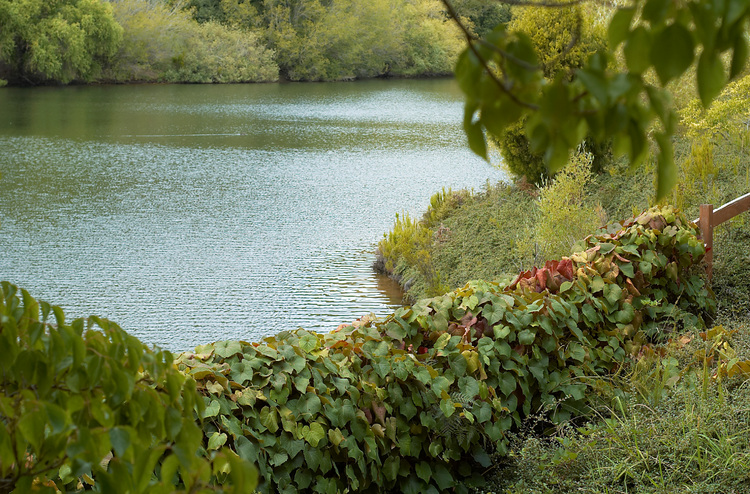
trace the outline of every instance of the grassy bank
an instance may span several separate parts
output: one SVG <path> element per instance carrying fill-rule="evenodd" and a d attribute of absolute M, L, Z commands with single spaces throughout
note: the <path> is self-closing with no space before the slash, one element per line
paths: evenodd
<path fill-rule="evenodd" d="M 486 472 L 487 484 L 476 492 L 513 493 L 641 493 L 692 492 L 750 493 L 750 446 L 747 441 L 750 406 L 750 367 L 740 363 L 750 358 L 750 216 L 745 213 L 715 229 L 713 290 L 717 299 L 717 314 L 707 330 L 689 324 L 663 328 L 671 334 L 669 344 L 637 352 L 616 374 L 589 383 L 593 413 L 553 426 L 544 410 L 527 419 L 513 441 L 508 455 L 496 457 Z M 489 184 L 480 192 L 440 191 L 422 219 L 399 218 L 400 224 L 380 242 L 378 266 L 403 283 L 409 302 L 457 288 L 472 279 L 485 279 L 507 284 L 521 271 L 576 251 L 576 242 L 612 221 L 623 220 L 653 204 L 654 174 L 649 168 L 632 171 L 621 161 L 610 161 L 598 175 L 590 173 L 586 155 L 576 157 L 566 171 L 537 188 L 521 180 L 511 183 Z M 745 98 L 729 89 L 711 111 L 698 113 L 689 104 L 682 110 L 683 128 L 675 144 L 679 183 L 666 201 L 682 209 L 688 218 L 697 218 L 701 202 L 719 206 L 750 191 L 750 162 L 747 149 L 748 133 L 732 121 L 748 103 Z M 743 80 L 735 86 L 743 87 L 750 82 Z"/>

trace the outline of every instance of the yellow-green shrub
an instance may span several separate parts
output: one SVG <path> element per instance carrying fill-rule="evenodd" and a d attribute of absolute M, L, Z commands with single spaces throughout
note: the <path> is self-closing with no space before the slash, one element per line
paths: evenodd
<path fill-rule="evenodd" d="M 571 79 L 575 70 L 582 67 L 589 56 L 604 46 L 604 33 L 592 24 L 591 20 L 582 16 L 581 8 L 568 8 L 560 9 L 541 7 L 524 7 L 514 10 L 514 17 L 508 24 L 508 31 L 526 32 L 536 53 L 545 78 L 552 79 L 559 77 Z M 504 128 L 496 141 L 506 167 L 517 177 L 525 176 L 527 181 L 538 184 L 549 175 L 542 155 L 533 151 L 526 133 L 526 118 Z M 594 159 L 592 163 L 597 170 L 602 167 L 609 154 L 609 145 L 596 143 L 589 138 L 589 151 L 594 152 Z"/>
<path fill-rule="evenodd" d="M 543 258 L 548 259 L 558 258 L 569 253 L 574 243 L 595 231 L 606 223 L 603 211 L 589 196 L 587 189 L 592 179 L 591 164 L 594 157 L 590 154 L 579 153 L 574 155 L 567 166 L 544 186 L 540 189 L 539 214 L 534 226 L 534 238 L 541 248 Z"/>
<path fill-rule="evenodd" d="M 115 18 L 124 28 L 123 43 L 114 63 L 104 76 L 115 81 L 149 81 L 164 80 L 172 82 L 233 82 L 272 81 L 278 79 L 278 68 L 273 59 L 273 52 L 261 45 L 256 34 L 249 31 L 224 26 L 214 22 L 199 24 L 186 12 L 162 3 L 145 0 L 121 0 L 112 3 Z"/>

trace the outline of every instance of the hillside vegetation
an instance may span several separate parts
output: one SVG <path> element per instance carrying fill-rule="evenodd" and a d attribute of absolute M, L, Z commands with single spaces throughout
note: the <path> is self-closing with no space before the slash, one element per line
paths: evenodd
<path fill-rule="evenodd" d="M 750 366 L 745 363 L 750 357 L 750 213 L 744 213 L 715 229 L 712 293 L 716 297 L 717 311 L 707 328 L 681 316 L 658 323 L 667 336 L 664 344 L 632 349 L 621 367 L 597 384 L 589 384 L 591 410 L 578 419 L 552 424 L 543 410 L 528 417 L 512 437 L 507 455 L 495 456 L 489 482 L 479 491 L 501 493 L 586 493 L 749 492 L 750 484 L 746 473 L 750 455 L 747 445 Z M 638 214 L 654 202 L 654 166 L 635 173 L 622 161 L 610 160 L 599 171 L 591 165 L 594 157 L 585 151 L 575 154 L 562 172 L 535 185 L 521 177 L 507 183 L 489 184 L 480 191 L 439 191 L 422 219 L 401 215 L 379 244 L 377 268 L 392 274 L 407 290 L 404 298 L 412 301 L 458 289 L 471 280 L 491 280 L 511 288 L 519 270 L 539 267 L 583 248 L 596 237 L 595 232 L 611 231 L 611 223 Z M 750 165 L 746 125 L 749 76 L 730 84 L 708 111 L 688 95 L 679 95 L 681 123 L 675 143 L 678 178 L 676 188 L 660 203 L 677 205 L 690 220 L 698 217 L 701 202 L 719 206 L 750 191 Z"/>
<path fill-rule="evenodd" d="M 174 82 L 203 83 L 276 81 L 280 78 L 297 81 L 331 81 L 378 77 L 404 77 L 450 75 L 463 42 L 460 31 L 447 17 L 439 0 L 418 0 L 411 2 L 383 0 L 63 0 L 49 3 L 45 0 L 0 0 L 0 84 L 26 85 L 75 82 Z M 496 23 L 511 18 L 507 7 L 486 5 L 475 0 L 456 2 L 472 30 L 483 33 Z"/>

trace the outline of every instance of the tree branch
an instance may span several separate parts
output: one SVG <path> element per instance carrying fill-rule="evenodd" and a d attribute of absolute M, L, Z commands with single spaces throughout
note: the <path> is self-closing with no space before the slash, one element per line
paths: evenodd
<path fill-rule="evenodd" d="M 490 78 L 492 79 L 501 91 L 513 100 L 516 104 L 530 109 L 537 110 L 537 106 L 520 100 L 516 95 L 511 92 L 504 82 L 500 80 L 489 66 L 488 62 L 483 58 L 474 45 L 476 41 L 489 46 L 494 50 L 499 53 L 501 57 L 509 59 L 512 58 L 497 47 L 481 40 L 477 40 L 475 37 L 461 21 L 457 13 L 449 0 L 441 0 L 447 10 L 450 17 L 456 24 L 463 33 L 467 41 L 468 47 L 477 58 Z"/>

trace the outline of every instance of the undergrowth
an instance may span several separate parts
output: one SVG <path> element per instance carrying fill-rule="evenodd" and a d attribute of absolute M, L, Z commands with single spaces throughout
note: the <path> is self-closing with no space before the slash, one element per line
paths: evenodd
<path fill-rule="evenodd" d="M 672 339 L 667 344 L 634 352 L 635 358 L 613 375 L 588 382 L 593 413 L 555 426 L 542 413 L 527 417 L 522 427 L 516 431 L 506 456 L 494 458 L 493 467 L 484 474 L 487 482 L 477 493 L 707 493 L 750 493 L 750 442 L 750 323 L 750 213 L 744 213 L 714 229 L 714 258 L 712 287 L 718 306 L 714 329 L 701 334 L 694 325 L 673 321 L 665 329 Z M 426 250 L 444 286 L 453 289 L 472 279 L 490 279 L 509 282 L 508 274 L 544 264 L 566 245 L 573 229 L 580 239 L 594 232 L 602 218 L 625 219 L 655 204 L 653 162 L 633 171 L 624 160 L 614 159 L 598 175 L 586 176 L 570 167 L 539 189 L 524 182 L 492 184 L 443 210 L 439 226 L 441 230 Z M 730 87 L 713 108 L 702 113 L 695 104 L 683 110 L 683 130 L 674 143 L 679 183 L 665 201 L 680 208 L 689 219 L 698 219 L 700 204 L 712 204 L 716 208 L 750 191 L 749 134 L 741 118 L 748 103 L 747 78 Z M 417 299 L 423 294 L 413 288 L 408 295 Z"/>
<path fill-rule="evenodd" d="M 642 354 L 618 375 L 600 383 L 599 389 L 611 392 L 587 422 L 570 422 L 558 426 L 547 436 L 531 433 L 517 435 L 507 459 L 499 464 L 482 492 L 559 494 L 571 492 L 598 493 L 750 493 L 750 444 L 746 441 L 750 428 L 750 374 L 739 370 L 731 377 L 721 371 L 730 365 L 729 353 L 741 363 L 750 356 L 748 323 L 734 320 L 703 335 L 688 332 L 656 352 Z M 708 353 L 714 360 L 705 358 Z"/>

